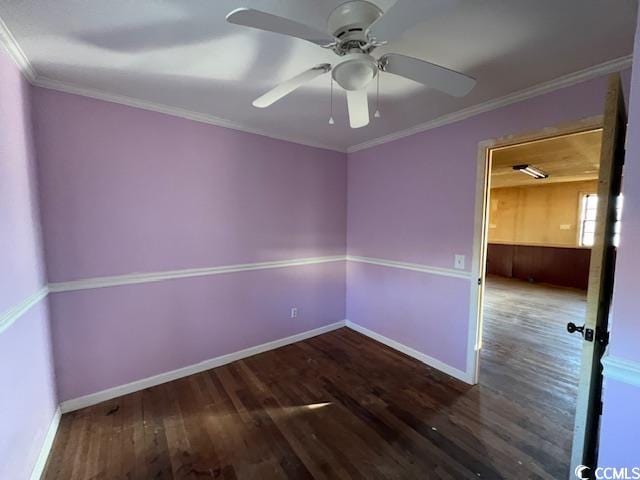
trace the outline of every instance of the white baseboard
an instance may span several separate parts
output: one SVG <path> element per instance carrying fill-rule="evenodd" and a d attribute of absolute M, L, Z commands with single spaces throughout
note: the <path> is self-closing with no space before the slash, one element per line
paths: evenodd
<path fill-rule="evenodd" d="M 30 480 L 40 480 L 45 468 L 59 425 L 61 417 L 61 410 L 59 406 L 55 412 L 46 434 L 38 457 L 31 473 Z"/>
<path fill-rule="evenodd" d="M 80 397 L 64 401 L 59 405 L 63 414 L 97 404 L 108 400 L 191 375 L 214 368 L 261 353 L 307 339 L 345 326 L 347 321 L 343 320 L 338 322 L 294 335 L 262 344 L 218 357 L 206 360 L 202 362 L 118 386 Z"/>
<path fill-rule="evenodd" d="M 418 360 L 427 365 L 451 376 L 468 384 L 473 385 L 472 376 L 461 370 L 455 368 L 443 362 L 398 342 L 350 321 L 346 319 L 346 326 L 349 328 L 388 346 Z"/>

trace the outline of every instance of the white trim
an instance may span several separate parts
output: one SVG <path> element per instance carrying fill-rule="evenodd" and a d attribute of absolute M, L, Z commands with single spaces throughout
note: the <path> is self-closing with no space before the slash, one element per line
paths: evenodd
<path fill-rule="evenodd" d="M 479 380 L 479 373 L 480 351 L 482 347 L 482 320 L 483 296 L 486 267 L 486 253 L 485 248 L 489 216 L 485 215 L 488 205 L 490 190 L 489 179 L 490 169 L 490 149 L 496 141 L 488 140 L 479 143 L 476 165 L 476 181 L 473 248 L 471 268 L 471 278 L 475 279 L 470 288 L 470 301 L 467 344 L 467 370 L 472 375 L 472 384 L 477 384 Z"/>
<path fill-rule="evenodd" d="M 479 142 L 476 160 L 476 191 L 474 209 L 474 229 L 472 261 L 470 278 L 474 280 L 470 289 L 470 300 L 467 347 L 467 371 L 471 373 L 474 384 L 479 382 L 480 353 L 482 346 L 482 334 L 484 291 L 486 278 L 486 255 L 487 237 L 489 217 L 488 212 L 488 203 L 490 199 L 490 176 L 491 150 L 517 144 L 522 144 L 540 141 L 552 137 L 574 135 L 602 128 L 603 115 L 598 115 L 575 120 L 569 123 L 546 127 L 534 132 L 512 134 Z"/>
<path fill-rule="evenodd" d="M 206 114 L 164 104 L 107 92 L 97 89 L 79 86 L 74 84 L 48 78 L 38 74 L 26 55 L 4 21 L 0 17 L 0 42 L 28 81 L 35 86 L 96 99 L 190 120 L 280 140 L 307 146 L 345 153 L 346 149 L 337 147 L 292 136 L 275 134 L 234 121 L 212 115 Z"/>
<path fill-rule="evenodd" d="M 17 42 L 15 38 L 4 21 L 0 17 L 0 42 L 5 48 L 10 57 L 11 57 L 27 80 L 32 83 L 38 75 L 26 55 Z"/>
<path fill-rule="evenodd" d="M 55 412 L 46 434 L 38 457 L 31 472 L 30 480 L 40 480 L 44 471 L 59 425 L 61 417 L 61 410 L 59 406 Z"/>
<path fill-rule="evenodd" d="M 467 271 L 437 267 L 421 264 L 377 258 L 349 255 L 347 255 L 346 259 L 353 262 L 364 263 L 419 272 L 443 276 L 467 279 L 471 279 L 471 273 Z"/>
<path fill-rule="evenodd" d="M 346 320 L 346 326 L 351 329 L 386 345 L 391 348 L 403 353 L 418 360 L 427 365 L 468 384 L 473 384 L 470 375 L 443 362 L 407 346 L 364 327 L 349 320 Z"/>
<path fill-rule="evenodd" d="M 218 266 L 144 273 L 135 273 L 120 275 L 88 278 L 63 282 L 52 282 L 16 306 L 11 308 L 0 316 L 0 332 L 5 329 L 31 307 L 49 293 L 55 293 L 138 284 L 158 282 L 162 281 L 248 271 L 311 265 L 343 261 L 350 261 L 438 275 L 443 276 L 466 279 L 472 279 L 471 272 L 460 270 L 437 267 L 421 264 L 377 258 L 348 255 L 338 255 L 334 256 L 315 257 Z"/>
<path fill-rule="evenodd" d="M 608 348 L 601 360 L 603 367 L 603 376 L 606 378 L 613 379 L 633 386 L 640 387 L 640 362 L 627 359 L 611 355 Z"/>
<path fill-rule="evenodd" d="M 65 282 L 55 282 L 49 284 L 49 291 L 52 293 L 128 285 L 163 281 L 184 278 L 196 277 L 255 270 L 280 268 L 327 263 L 341 261 L 347 258 L 343 255 L 305 258 L 230 265 L 156 272 L 144 273 L 136 273 L 113 276 L 97 277 Z"/>
<path fill-rule="evenodd" d="M 203 361 L 199 363 L 156 375 L 73 399 L 63 401 L 60 406 L 62 413 L 66 413 L 90 406 L 121 396 L 211 369 L 258 354 L 294 343 L 344 327 L 347 321 L 343 320 L 328 325 L 256 346 Z"/>
<path fill-rule="evenodd" d="M 48 89 L 123 105 L 164 114 L 207 124 L 271 138 L 307 146 L 345 153 L 346 149 L 287 135 L 282 135 L 249 126 L 242 123 L 215 116 L 165 104 L 107 92 L 97 89 L 79 86 L 44 77 L 40 75 L 30 82 L 36 86 Z"/>
<path fill-rule="evenodd" d="M 396 140 L 422 132 L 467 119 L 471 117 L 560 89 L 630 67 L 632 62 L 632 54 L 599 64 L 519 91 L 453 112 L 406 129 L 369 140 L 346 148 L 346 149 L 301 139 L 297 137 L 279 135 L 250 127 L 237 122 L 214 116 L 154 102 L 146 101 L 122 95 L 113 94 L 95 89 L 78 86 L 40 76 L 29 80 L 36 86 L 134 107 L 209 124 L 318 148 L 347 153 L 352 153 Z"/>
<path fill-rule="evenodd" d="M 442 116 L 415 126 L 354 145 L 347 148 L 347 153 L 352 153 L 393 141 L 432 129 L 467 119 L 471 117 L 560 89 L 570 86 L 630 67 L 632 62 L 632 54 L 599 64 L 537 85 L 454 112 Z"/>
<path fill-rule="evenodd" d="M 27 79 L 34 85 L 50 89 L 125 105 L 236 130 L 308 146 L 346 153 L 350 153 L 386 143 L 442 126 L 467 119 L 473 116 L 547 93 L 607 74 L 628 68 L 632 62 L 632 55 L 625 56 L 583 69 L 534 86 L 451 113 L 406 129 L 369 140 L 346 148 L 341 148 L 290 136 L 276 134 L 258 129 L 230 120 L 181 108 L 110 93 L 96 89 L 84 87 L 40 76 L 31 63 L 4 22 L 0 19 L 0 40 Z"/>
<path fill-rule="evenodd" d="M 13 323 L 41 300 L 48 294 L 48 287 L 44 286 L 39 290 L 35 292 L 23 300 L 18 304 L 8 309 L 0 315 L 0 333 L 10 327 Z"/>

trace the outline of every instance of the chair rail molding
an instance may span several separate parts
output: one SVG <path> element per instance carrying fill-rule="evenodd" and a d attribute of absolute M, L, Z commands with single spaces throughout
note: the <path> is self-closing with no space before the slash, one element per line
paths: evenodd
<path fill-rule="evenodd" d="M 47 296 L 48 292 L 48 286 L 44 286 L 17 304 L 9 308 L 0 314 L 0 333 L 1 333 L 8 328 L 17 320 L 35 305 Z"/>
<path fill-rule="evenodd" d="M 601 360 L 603 367 L 603 377 L 612 379 L 638 387 L 640 387 L 640 362 L 627 359 L 612 355 L 608 348 Z"/>
<path fill-rule="evenodd" d="M 345 255 L 303 258 L 227 265 L 209 267 L 142 273 L 135 273 L 111 276 L 97 277 L 61 282 L 54 282 L 49 284 L 49 291 L 53 293 L 119 286 L 155 282 L 185 278 L 197 277 L 256 270 L 292 267 L 346 261 Z"/>
<path fill-rule="evenodd" d="M 362 263 L 418 272 L 457 278 L 467 279 L 471 279 L 471 272 L 465 270 L 461 270 L 438 267 L 415 263 L 387 259 L 352 255 L 347 255 L 346 259 L 351 262 Z"/>

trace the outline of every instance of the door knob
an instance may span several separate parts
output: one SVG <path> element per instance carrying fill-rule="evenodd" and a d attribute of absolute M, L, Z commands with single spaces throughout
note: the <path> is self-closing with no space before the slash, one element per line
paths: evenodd
<path fill-rule="evenodd" d="M 585 326 L 584 325 L 580 326 L 576 326 L 573 322 L 569 322 L 567 325 L 567 330 L 569 333 L 573 333 L 578 332 L 582 335 L 584 336 L 584 330 Z"/>

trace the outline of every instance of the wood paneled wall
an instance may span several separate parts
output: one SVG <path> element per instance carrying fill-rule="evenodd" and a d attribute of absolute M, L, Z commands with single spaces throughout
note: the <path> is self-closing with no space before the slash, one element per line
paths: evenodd
<path fill-rule="evenodd" d="M 505 277 L 587 290 L 589 278 L 589 270 L 591 249 L 575 248 L 499 244 L 489 244 L 487 251 L 487 273 Z"/>
<path fill-rule="evenodd" d="M 584 181 L 501 188 L 492 189 L 490 193 L 490 203 L 488 241 L 495 244 L 500 243 L 516 245 L 539 245 L 569 247 L 578 246 L 580 203 L 581 194 L 597 192 L 597 180 Z"/>

